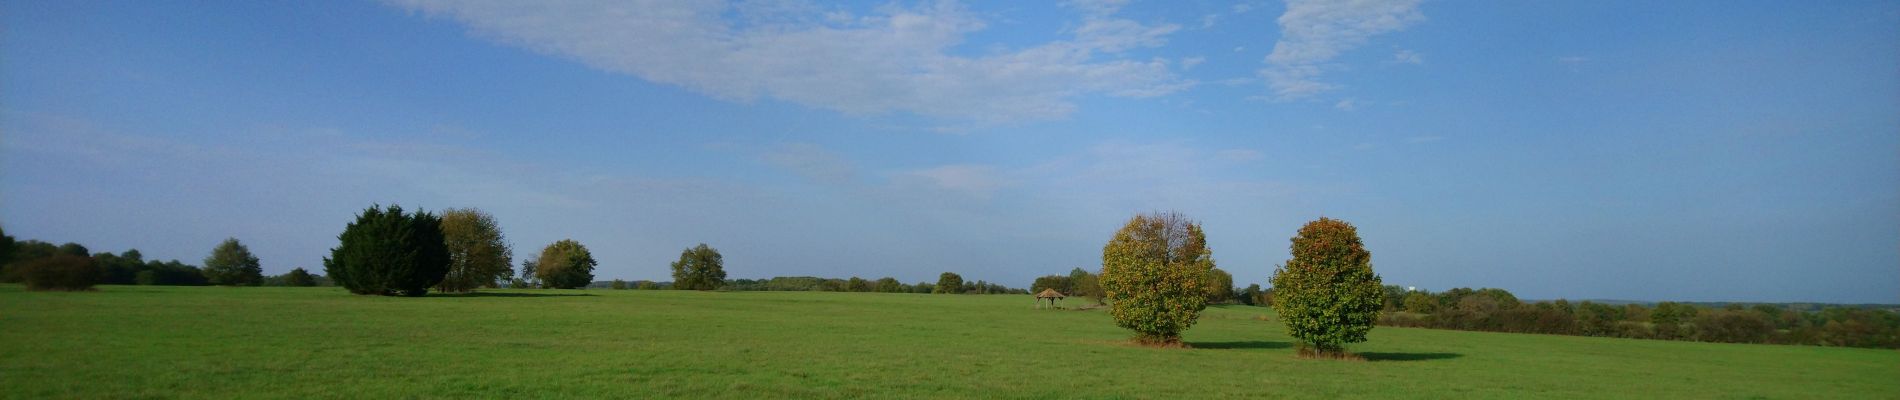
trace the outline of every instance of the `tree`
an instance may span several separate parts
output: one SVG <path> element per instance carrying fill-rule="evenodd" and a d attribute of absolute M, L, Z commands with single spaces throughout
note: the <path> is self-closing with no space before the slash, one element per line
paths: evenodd
<path fill-rule="evenodd" d="M 284 276 L 285 285 L 296 287 L 310 287 L 318 285 L 316 279 L 308 271 L 300 267 L 293 269 Z"/>
<path fill-rule="evenodd" d="M 0 226 L 0 266 L 4 266 L 12 261 L 16 243 L 13 237 L 5 234 L 4 228 Z"/>
<path fill-rule="evenodd" d="M 623 290 L 628 289 L 628 284 L 626 281 L 619 279 L 614 279 L 610 285 L 610 288 L 614 290 Z"/>
<path fill-rule="evenodd" d="M 362 295 L 421 296 L 443 279 L 448 271 L 450 259 L 440 228 L 440 218 L 426 212 L 405 213 L 401 206 L 372 206 L 364 211 L 338 236 L 340 243 L 324 261 L 326 275 L 353 293 Z"/>
<path fill-rule="evenodd" d="M 262 283 L 263 277 L 259 259 L 235 238 L 228 238 L 213 249 L 212 253 L 205 259 L 203 272 L 212 284 L 231 286 L 256 286 Z"/>
<path fill-rule="evenodd" d="M 1218 268 L 1210 268 L 1205 275 L 1205 280 L 1204 284 L 1207 292 L 1207 303 L 1212 304 L 1225 303 L 1232 302 L 1234 297 L 1233 288 L 1233 278 L 1231 274 Z"/>
<path fill-rule="evenodd" d="M 1135 330 L 1138 343 L 1167 346 L 1180 345 L 1180 333 L 1194 325 L 1207 302 L 1206 275 L 1214 266 L 1201 226 L 1178 212 L 1136 215 L 1123 226 L 1104 247 L 1100 283 L 1110 301 L 1110 312 L 1119 327 Z"/>
<path fill-rule="evenodd" d="M 1073 293 L 1065 293 L 1072 296 L 1076 296 L 1090 298 L 1097 304 L 1103 304 L 1105 298 L 1105 294 L 1100 285 L 1099 276 L 1081 268 L 1074 268 L 1070 273 L 1069 278 Z"/>
<path fill-rule="evenodd" d="M 868 292 L 873 291 L 869 281 L 866 280 L 859 277 L 853 276 L 847 280 L 846 289 L 850 292 Z"/>
<path fill-rule="evenodd" d="M 1261 294 L 1261 287 L 1257 284 L 1250 284 L 1247 288 L 1243 289 L 1238 295 L 1239 301 L 1247 305 L 1264 305 L 1259 301 Z"/>
<path fill-rule="evenodd" d="M 495 287 L 498 281 L 512 276 L 512 251 L 493 216 L 478 209 L 447 209 L 441 216 L 441 228 L 444 238 L 444 244 L 450 256 L 450 269 L 437 289 L 443 292 L 467 292 L 479 287 Z"/>
<path fill-rule="evenodd" d="M 534 288 L 540 286 L 540 281 L 538 277 L 538 260 L 541 256 L 537 254 L 522 261 L 522 267 L 520 273 L 520 277 L 516 279 L 511 283 L 511 287 L 516 288 Z"/>
<path fill-rule="evenodd" d="M 86 247 L 77 243 L 69 242 L 59 246 L 57 250 L 58 253 L 73 255 L 81 257 L 89 257 L 92 255 Z"/>
<path fill-rule="evenodd" d="M 945 272 L 940 274 L 940 278 L 934 287 L 932 293 L 943 294 L 959 294 L 964 293 L 963 287 L 964 283 L 960 275 L 950 272 Z"/>
<path fill-rule="evenodd" d="M 714 290 L 724 286 L 727 275 L 723 268 L 723 256 L 715 249 L 701 242 L 696 246 L 683 250 L 678 260 L 671 264 L 674 281 L 674 288 L 684 290 Z"/>
<path fill-rule="evenodd" d="M 535 274 L 545 287 L 561 289 L 584 288 L 593 280 L 592 270 L 597 264 L 586 247 L 579 242 L 569 239 L 564 239 L 549 245 L 542 250 L 535 267 Z"/>
<path fill-rule="evenodd" d="M 1363 342 L 1377 319 L 1383 304 L 1382 281 L 1371 268 L 1370 257 L 1353 225 L 1341 220 L 1321 218 L 1303 226 L 1291 240 L 1292 258 L 1272 275 L 1271 282 L 1274 290 L 1273 305 L 1291 335 L 1312 351 L 1324 356 L 1343 356 L 1345 344 Z"/>

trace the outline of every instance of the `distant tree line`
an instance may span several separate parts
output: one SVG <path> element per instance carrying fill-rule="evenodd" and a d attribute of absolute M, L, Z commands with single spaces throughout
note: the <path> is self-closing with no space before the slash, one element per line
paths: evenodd
<path fill-rule="evenodd" d="M 921 294 L 938 293 L 936 283 L 924 282 L 906 284 L 893 277 L 885 277 L 871 280 L 858 277 L 844 278 L 828 278 L 804 276 L 757 279 L 728 279 L 716 291 L 796 291 L 886 293 L 906 293 Z M 589 287 L 634 290 L 659 290 L 688 289 L 674 282 L 661 282 L 642 280 L 629 281 L 616 280 L 605 282 L 596 282 Z M 959 283 L 957 294 L 1029 294 L 1026 290 L 983 281 Z"/>
<path fill-rule="evenodd" d="M 17 241 L 0 229 L 0 283 L 25 283 L 32 290 L 85 290 L 97 285 L 152 285 L 307 286 L 328 285 L 329 278 L 312 274 L 299 267 L 284 275 L 264 276 L 258 259 L 237 239 L 229 238 L 215 246 L 204 261 L 204 267 L 184 263 L 178 260 L 146 259 L 138 249 L 129 249 L 119 253 L 103 252 L 91 253 L 87 246 L 70 242 L 58 245 L 36 240 Z"/>
<path fill-rule="evenodd" d="M 1886 348 L 1900 348 L 1900 315 L 1891 310 L 1841 306 L 1819 308 L 1762 304 L 1728 303 L 1719 308 L 1665 301 L 1649 306 L 1634 303 L 1617 305 L 1586 301 L 1575 303 L 1566 300 L 1523 302 L 1506 290 L 1458 288 L 1436 293 L 1385 285 L 1384 315 L 1380 318 L 1381 325 L 1464 330 L 1735 343 L 1757 343 Z"/>

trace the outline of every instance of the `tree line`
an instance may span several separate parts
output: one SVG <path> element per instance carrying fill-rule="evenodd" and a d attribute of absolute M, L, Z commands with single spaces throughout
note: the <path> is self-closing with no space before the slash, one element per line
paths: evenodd
<path fill-rule="evenodd" d="M 1808 312 L 1807 308 L 1781 305 L 1728 303 L 1718 308 L 1675 302 L 1661 302 L 1649 306 L 1633 303 L 1616 305 L 1589 301 L 1574 303 L 1567 300 L 1524 302 L 1502 288 L 1458 288 L 1436 293 L 1386 285 L 1381 325 L 1463 330 L 1713 342 L 1810 345 L 1885 348 L 1900 348 L 1900 315 L 1890 310 L 1859 307 L 1829 306 Z"/>
<path fill-rule="evenodd" d="M 99 284 L 128 285 L 175 285 L 188 286 L 211 285 L 244 286 L 314 286 L 328 283 L 328 278 L 311 274 L 303 268 L 295 268 L 286 274 L 269 276 L 263 274 L 259 260 L 236 238 L 228 238 L 215 246 L 203 261 L 202 267 L 173 260 L 146 259 L 138 249 L 129 249 L 119 253 L 103 252 L 92 253 L 86 246 L 71 242 L 57 245 L 37 240 L 18 241 L 0 229 L 0 283 L 23 283 L 31 290 L 88 290 Z"/>
<path fill-rule="evenodd" d="M 715 290 L 724 291 L 803 291 L 836 292 L 936 294 L 1029 294 L 1026 290 L 980 280 L 972 282 L 961 282 L 954 284 L 955 290 L 939 291 L 940 284 L 929 282 L 904 283 L 893 277 L 885 277 L 872 280 L 859 277 L 843 278 L 827 278 L 807 276 L 794 276 L 759 279 L 735 279 L 727 280 Z M 610 282 L 597 282 L 590 287 L 633 290 L 665 290 L 676 288 L 675 282 L 660 282 L 644 280 L 627 281 L 618 279 Z M 952 285 L 944 285 L 947 290 Z"/>

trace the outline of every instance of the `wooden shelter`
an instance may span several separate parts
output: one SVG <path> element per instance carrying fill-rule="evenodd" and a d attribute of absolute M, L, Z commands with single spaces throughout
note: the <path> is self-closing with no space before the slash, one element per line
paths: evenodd
<path fill-rule="evenodd" d="M 1056 308 L 1056 302 L 1066 297 L 1066 296 L 1052 288 L 1048 288 L 1035 295 L 1037 302 L 1037 308 L 1042 308 L 1044 299 L 1048 299 L 1048 307 L 1052 308 Z"/>

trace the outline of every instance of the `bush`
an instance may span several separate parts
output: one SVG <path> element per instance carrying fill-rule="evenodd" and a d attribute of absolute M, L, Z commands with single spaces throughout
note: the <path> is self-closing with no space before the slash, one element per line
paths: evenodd
<path fill-rule="evenodd" d="M 1211 268 L 1205 273 L 1203 286 L 1206 290 L 1208 304 L 1217 304 L 1230 303 L 1234 301 L 1233 278 L 1231 274 L 1218 268 Z"/>
<path fill-rule="evenodd" d="M 724 286 L 727 275 L 723 268 L 723 256 L 715 249 L 701 242 L 696 246 L 683 250 L 678 260 L 671 264 L 675 289 L 692 290 L 714 290 Z M 869 288 L 861 278 L 853 277 L 854 282 L 846 285 L 850 291 L 868 291 Z"/>
<path fill-rule="evenodd" d="M 597 263 L 591 256 L 591 252 L 579 242 L 569 239 L 564 239 L 545 247 L 536 263 L 536 275 L 543 283 L 544 287 L 562 289 L 583 288 L 590 284 L 593 278 L 592 272 Z"/>
<path fill-rule="evenodd" d="M 421 296 L 443 279 L 449 268 L 450 258 L 445 246 L 438 218 L 424 211 L 406 215 L 398 205 L 383 208 L 374 206 L 364 211 L 338 236 L 340 243 L 324 261 L 326 274 L 354 294 Z"/>
<path fill-rule="evenodd" d="M 48 257 L 38 259 L 21 264 L 20 272 L 27 289 L 35 291 L 79 291 L 90 290 L 103 277 L 103 271 L 88 257 L 61 253 Z"/>
<path fill-rule="evenodd" d="M 1272 276 L 1274 306 L 1291 335 L 1324 356 L 1343 354 L 1345 344 L 1363 342 L 1378 317 L 1384 301 L 1381 278 L 1371 269 L 1370 254 L 1364 247 L 1354 226 L 1344 221 L 1327 218 L 1322 218 L 1303 226 L 1291 240 L 1292 258 Z"/>
<path fill-rule="evenodd" d="M 1178 213 L 1136 215 L 1124 225 L 1103 248 L 1103 267 L 1100 283 L 1110 301 L 1110 312 L 1118 326 L 1136 331 L 1136 342 L 1158 345 L 1180 345 L 1180 333 L 1193 326 L 1207 303 L 1206 274 L 1215 266 L 1199 224 Z"/>

